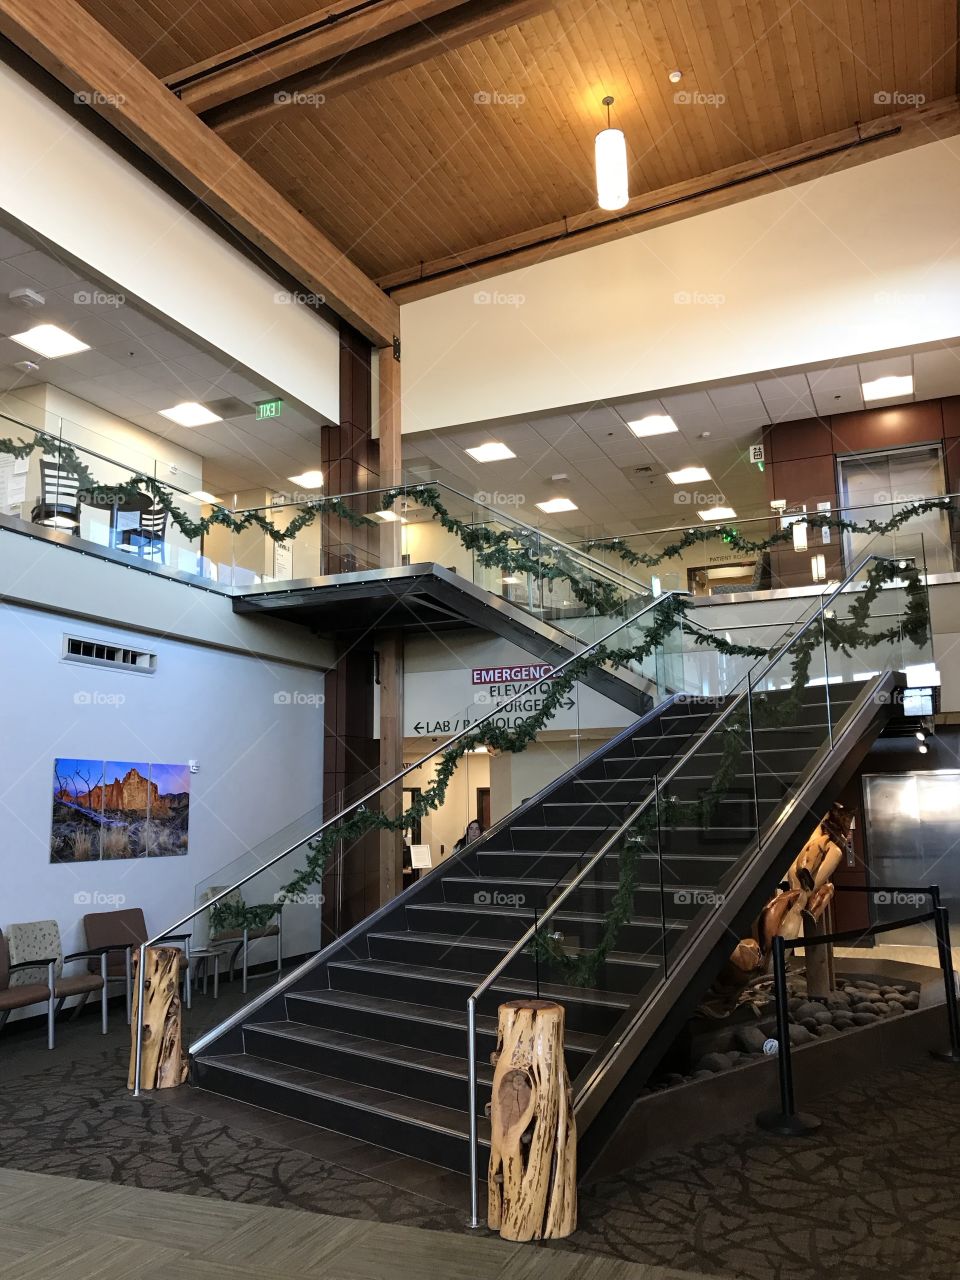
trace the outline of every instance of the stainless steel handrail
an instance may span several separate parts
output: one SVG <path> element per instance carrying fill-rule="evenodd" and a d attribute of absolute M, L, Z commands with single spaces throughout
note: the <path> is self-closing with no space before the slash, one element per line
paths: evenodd
<path fill-rule="evenodd" d="M 766 676 L 824 612 L 833 600 L 843 592 L 870 561 L 895 558 L 870 552 L 825 599 L 821 594 L 816 606 L 798 631 L 780 647 L 759 673 L 749 671 L 732 687 L 745 686 L 718 715 L 709 727 L 674 763 L 663 777 L 655 777 L 653 789 L 589 860 L 468 997 L 467 1008 L 470 1168 L 471 1188 L 471 1227 L 479 1226 L 478 1143 L 476 1094 L 476 1006 L 479 999 L 556 913 L 558 909 L 661 791 L 702 747 L 703 742 L 721 727 L 750 693 L 752 687 Z"/>
<path fill-rule="evenodd" d="M 914 505 L 914 500 L 895 501 L 849 506 L 832 500 L 830 513 L 813 510 L 802 513 L 791 512 L 782 513 L 771 510 L 769 514 L 747 516 L 721 521 L 710 521 L 697 525 L 678 525 L 646 530 L 640 530 L 625 534 L 604 535 L 591 538 L 579 539 L 573 546 L 599 542 L 628 542 L 638 539 L 651 539 L 663 534 L 683 533 L 692 528 L 708 528 L 712 525 L 736 526 L 739 530 L 745 524 L 779 522 L 783 513 L 796 520 L 815 521 L 819 518 L 829 518 L 846 513 L 862 511 L 874 511 L 879 508 L 888 507 L 896 510 Z M 949 493 L 915 501 L 941 502 L 947 504 L 960 499 L 960 493 Z M 825 501 L 828 499 L 812 499 L 811 501 Z M 950 509 L 944 504 L 943 511 Z"/>
<path fill-rule="evenodd" d="M 571 543 L 565 542 L 553 533 L 530 524 L 511 514 L 505 513 L 467 494 L 444 482 L 415 481 L 381 488 L 325 495 L 326 499 L 336 498 L 342 500 L 357 498 L 370 498 L 379 494 L 395 493 L 415 499 L 417 489 L 433 488 L 443 490 L 460 498 L 469 504 L 488 512 L 499 522 L 517 527 L 533 537 L 547 539 L 606 576 L 620 578 L 623 583 L 631 587 L 639 585 L 648 591 L 653 591 L 651 585 L 633 577 L 624 570 L 612 567 Z M 288 501 L 237 509 L 235 514 L 243 514 L 247 512 L 262 512 L 289 507 L 299 508 L 310 503 Z"/>
<path fill-rule="evenodd" d="M 473 733 L 513 704 L 536 690 L 543 682 L 542 678 L 529 684 L 468 727 L 463 729 L 444 743 L 363 795 L 312 831 L 230 886 L 224 889 L 175 923 L 147 940 L 139 947 L 138 992 L 135 1055 L 134 1096 L 139 1096 L 140 1090 L 143 1029 L 143 1003 L 145 972 L 145 957 L 147 949 L 175 933 L 291 853 L 300 848 L 398 782 L 436 756 L 443 753 L 463 738 Z M 602 646 L 608 640 L 679 593 L 669 592 L 649 602 L 633 616 L 620 622 L 610 631 L 552 669 L 552 674 L 562 673 L 567 667 Z"/>

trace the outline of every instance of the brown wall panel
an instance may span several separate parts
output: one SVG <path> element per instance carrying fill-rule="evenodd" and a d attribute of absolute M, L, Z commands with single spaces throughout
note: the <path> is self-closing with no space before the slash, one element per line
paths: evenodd
<path fill-rule="evenodd" d="M 946 438 L 960 437 L 960 396 L 944 398 L 941 402 L 943 433 Z"/>
<path fill-rule="evenodd" d="M 835 454 L 839 455 L 877 450 L 891 449 L 905 446 L 940 441 L 943 433 L 940 400 L 933 400 L 912 404 L 834 415 L 831 420 Z"/>
<path fill-rule="evenodd" d="M 833 453 L 833 438 L 828 420 L 815 418 L 800 421 L 772 424 L 767 430 L 766 438 L 769 443 L 769 458 L 772 463 L 805 460 L 814 456 Z"/>

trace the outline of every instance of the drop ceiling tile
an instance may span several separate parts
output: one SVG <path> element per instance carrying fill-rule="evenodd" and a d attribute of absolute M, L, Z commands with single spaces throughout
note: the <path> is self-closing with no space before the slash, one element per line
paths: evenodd
<path fill-rule="evenodd" d="M 912 374 L 912 358 L 910 354 L 874 360 L 861 361 L 858 366 L 861 381 L 870 381 L 878 378 L 892 376 L 903 376 Z"/>
<path fill-rule="evenodd" d="M 956 347 L 947 346 L 928 351 L 916 352 L 913 358 L 915 385 L 915 399 L 920 400 L 950 396 L 960 394 L 960 350 Z"/>
<path fill-rule="evenodd" d="M 79 283 L 83 277 L 65 263 L 57 260 L 53 255 L 33 249 L 9 259 L 17 268 L 49 288 L 54 289 L 61 289 L 69 285 Z"/>

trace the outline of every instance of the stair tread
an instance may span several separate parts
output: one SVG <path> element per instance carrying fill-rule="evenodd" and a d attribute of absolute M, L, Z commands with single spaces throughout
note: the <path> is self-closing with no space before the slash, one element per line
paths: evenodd
<path fill-rule="evenodd" d="M 478 975 L 472 972 L 390 961 L 362 959 L 330 960 L 330 970 L 344 968 L 416 979 L 440 980 L 465 987 L 471 991 L 478 985 Z M 571 987 L 559 984 L 539 983 L 539 994 L 555 999 L 623 1010 L 631 1007 L 631 1001 L 624 994 L 583 987 Z M 537 984 L 530 981 L 502 976 L 494 984 L 492 990 L 513 992 L 532 995 L 537 994 Z M 660 963 L 647 962 L 650 968 L 661 969 Z"/>
<path fill-rule="evenodd" d="M 462 1029 L 466 1036 L 467 1022 L 466 1009 L 461 1010 L 402 1001 L 335 989 L 289 992 L 287 999 L 302 999 L 320 1003 L 343 1005 L 363 1011 L 404 1017 Z M 602 1036 L 567 1028 L 564 1039 L 568 1048 L 592 1054 L 601 1044 Z M 478 1029 L 495 1035 L 497 1031 L 497 1017 L 477 1013 L 476 1024 Z"/>
<path fill-rule="evenodd" d="M 498 887 L 520 885 L 528 887 L 563 889 L 567 883 L 553 878 L 545 878 L 502 875 L 488 875 L 483 877 L 465 876 L 444 877 L 444 884 L 489 885 Z M 616 891 L 620 883 L 616 880 L 589 880 L 584 882 L 584 886 L 595 890 Z M 635 890 L 660 889 L 659 880 L 652 880 L 646 883 L 638 881 L 635 885 Z M 710 892 L 710 886 L 685 883 L 676 887 L 695 891 L 699 888 Z M 435 905 L 471 905 L 469 904 L 441 903 L 435 904 L 423 903 L 418 905 L 422 906 Z M 527 851 L 516 851 L 518 855 L 524 857 L 529 856 Z M 691 857 L 698 857 L 701 855 L 684 855 Z"/>
<path fill-rule="evenodd" d="M 372 931 L 369 937 L 376 938 L 417 942 L 421 941 L 450 946 L 470 946 L 502 952 L 509 950 L 514 944 L 514 940 L 474 936 L 465 936 L 432 931 L 412 930 Z M 606 957 L 607 962 L 638 965 L 649 968 L 652 963 L 637 953 L 618 951 L 610 951 Z M 690 922 L 683 920 L 676 920 L 671 923 L 680 929 L 684 927 Z"/>
<path fill-rule="evenodd" d="M 335 1049 L 362 1056 L 382 1058 L 398 1064 L 409 1065 L 427 1071 L 467 1078 L 467 1059 L 434 1052 L 392 1041 L 387 1041 L 289 1020 L 280 1020 L 272 1022 L 244 1024 L 244 1031 L 259 1032 L 284 1038 L 294 1039 L 322 1048 Z M 490 1081 L 493 1075 L 492 1068 L 482 1061 L 478 1061 L 478 1074 L 480 1079 Z"/>
<path fill-rule="evenodd" d="M 436 903 L 412 904 L 406 910 L 411 911 L 439 911 L 453 914 L 468 911 L 474 912 L 482 916 L 506 916 L 532 923 L 531 912 L 520 908 L 501 908 L 495 905 L 464 903 L 434 902 Z M 584 912 L 565 910 L 562 906 L 551 919 L 570 921 L 582 921 L 586 923 L 602 923 L 606 918 L 605 914 L 596 912 Z M 630 916 L 626 923 L 637 925 L 660 925 L 660 917 L 644 916 Z M 671 886 L 671 892 L 692 891 L 690 886 L 684 885 Z M 471 942 L 470 936 L 458 936 L 458 941 Z M 414 935 L 419 935 L 420 930 L 402 931 Z M 519 939 L 515 939 L 507 945 L 512 945 Z"/>
<path fill-rule="evenodd" d="M 464 1137 L 468 1136 L 468 1120 L 467 1113 L 433 1103 L 320 1073 L 244 1053 L 240 1054 L 199 1055 L 199 1062 L 261 1079 L 265 1082 L 292 1088 L 347 1105 L 381 1113 L 393 1118 Z"/>

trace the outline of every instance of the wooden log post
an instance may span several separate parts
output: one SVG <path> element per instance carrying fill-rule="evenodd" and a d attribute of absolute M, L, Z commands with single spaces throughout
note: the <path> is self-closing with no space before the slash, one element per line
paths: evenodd
<path fill-rule="evenodd" d="M 181 952 L 178 947 L 153 947 L 146 950 L 141 1076 L 141 1089 L 177 1087 L 186 1080 L 188 1065 L 182 1050 L 181 1025 L 182 1019 L 179 987 Z M 134 1088 L 139 991 L 139 952 L 135 951 L 133 957 L 133 1001 L 131 1023 L 131 1054 L 127 1088 Z"/>
<path fill-rule="evenodd" d="M 488 1225 L 510 1241 L 568 1237 L 576 1228 L 576 1131 L 572 1105 L 572 1093 L 564 1057 L 564 1009 L 554 1002 L 538 999 L 520 999 L 503 1003 L 499 1009 L 497 1052 L 491 1057 L 495 1065 L 491 1105 L 491 1145 L 488 1184 Z"/>

